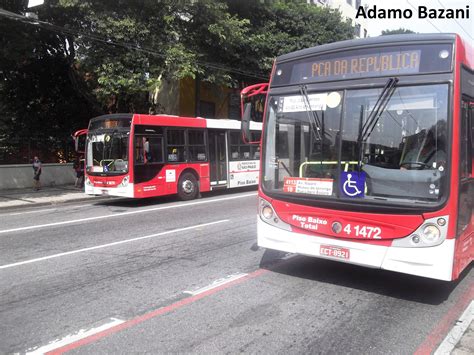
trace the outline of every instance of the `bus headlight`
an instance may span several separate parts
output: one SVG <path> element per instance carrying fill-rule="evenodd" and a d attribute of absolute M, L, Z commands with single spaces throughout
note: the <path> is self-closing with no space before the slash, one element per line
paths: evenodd
<path fill-rule="evenodd" d="M 449 216 L 441 216 L 427 219 L 414 231 L 409 236 L 402 238 L 392 240 L 392 246 L 397 247 L 430 247 L 442 244 L 447 237 L 448 233 L 448 226 Z"/>
<path fill-rule="evenodd" d="M 271 219 L 273 215 L 273 209 L 269 206 L 267 205 L 263 207 L 261 211 L 262 216 L 267 219 Z"/>
<path fill-rule="evenodd" d="M 432 225 L 426 225 L 423 229 L 423 233 L 421 234 L 422 238 L 425 242 L 429 244 L 436 243 L 439 239 L 441 234 L 439 229 L 436 226 Z"/>
<path fill-rule="evenodd" d="M 265 200 L 260 198 L 260 202 L 259 211 L 260 219 L 265 222 L 276 227 L 286 230 L 291 231 L 291 229 L 290 225 L 285 222 L 281 220 L 274 210 L 272 206 L 269 202 Z"/>
<path fill-rule="evenodd" d="M 124 187 L 128 186 L 129 182 L 129 177 L 128 175 L 124 177 L 122 181 L 118 186 L 119 187 Z"/>

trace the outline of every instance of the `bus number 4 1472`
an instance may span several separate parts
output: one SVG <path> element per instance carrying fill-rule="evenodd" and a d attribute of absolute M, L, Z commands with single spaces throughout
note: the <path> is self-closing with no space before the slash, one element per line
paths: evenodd
<path fill-rule="evenodd" d="M 351 224 L 347 224 L 344 228 L 343 230 L 347 235 L 351 235 L 353 230 L 356 237 L 360 237 L 366 239 L 381 239 L 381 229 L 378 227 L 363 226 L 355 225 L 351 228 Z"/>

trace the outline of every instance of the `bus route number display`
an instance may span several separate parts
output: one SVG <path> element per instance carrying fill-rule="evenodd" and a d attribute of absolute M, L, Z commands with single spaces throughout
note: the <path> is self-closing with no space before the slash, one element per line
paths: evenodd
<path fill-rule="evenodd" d="M 421 50 L 410 50 L 405 51 L 382 53 L 339 58 L 317 61 L 305 64 L 310 66 L 310 71 L 312 79 L 330 80 L 365 75 L 369 76 L 374 75 L 408 74 L 419 72 Z"/>

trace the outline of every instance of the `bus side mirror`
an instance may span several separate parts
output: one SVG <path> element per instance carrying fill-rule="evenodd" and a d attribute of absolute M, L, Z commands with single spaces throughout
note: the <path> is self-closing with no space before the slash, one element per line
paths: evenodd
<path fill-rule="evenodd" d="M 252 139 L 251 136 L 250 130 L 251 114 L 252 102 L 248 102 L 244 104 L 244 108 L 242 118 L 241 129 L 243 141 L 246 143 L 250 143 Z"/>
<path fill-rule="evenodd" d="M 254 141 L 250 129 L 252 121 L 254 125 L 263 122 L 264 107 L 269 85 L 269 83 L 261 83 L 245 87 L 241 92 L 241 124 L 242 140 L 248 144 L 260 144 L 260 139 Z"/>
<path fill-rule="evenodd" d="M 81 154 L 85 152 L 85 147 L 88 130 L 89 129 L 83 129 L 76 131 L 72 136 L 74 143 L 75 152 Z"/>

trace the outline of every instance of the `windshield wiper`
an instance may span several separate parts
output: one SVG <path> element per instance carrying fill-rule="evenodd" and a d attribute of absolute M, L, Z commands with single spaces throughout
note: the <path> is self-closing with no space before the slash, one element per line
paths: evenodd
<path fill-rule="evenodd" d="M 367 119 L 367 120 L 361 128 L 359 132 L 358 141 L 358 147 L 359 153 L 358 166 L 360 171 L 361 165 L 363 152 L 362 151 L 362 146 L 368 139 L 375 128 L 381 116 L 385 110 L 396 88 L 396 84 L 397 84 L 399 80 L 396 76 L 392 78 L 389 78 L 378 98 Z M 361 122 L 363 117 L 363 112 L 361 109 Z"/>
<path fill-rule="evenodd" d="M 316 141 L 321 140 L 322 140 L 321 129 L 321 122 L 320 122 L 318 114 L 313 110 L 312 110 L 306 86 L 304 85 L 300 85 L 300 92 L 303 98 L 303 100 L 310 125 L 311 131 Z"/>

